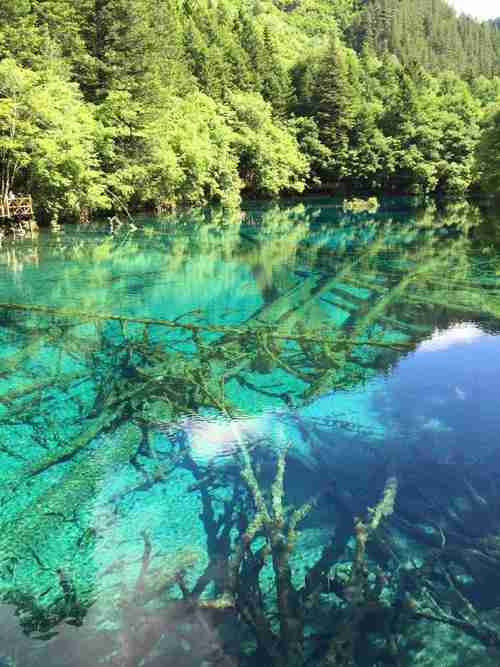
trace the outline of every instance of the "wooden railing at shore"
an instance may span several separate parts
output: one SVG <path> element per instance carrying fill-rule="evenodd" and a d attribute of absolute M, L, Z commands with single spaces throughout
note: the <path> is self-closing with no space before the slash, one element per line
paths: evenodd
<path fill-rule="evenodd" d="M 6 199 L 0 202 L 0 218 L 14 219 L 19 218 L 25 218 L 33 216 L 33 205 L 31 196 L 18 196 L 13 199 Z"/>

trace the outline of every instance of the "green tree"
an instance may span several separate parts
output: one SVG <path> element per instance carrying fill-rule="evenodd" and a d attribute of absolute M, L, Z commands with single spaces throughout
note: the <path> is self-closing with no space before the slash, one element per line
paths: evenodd
<path fill-rule="evenodd" d="M 500 197 L 500 108 L 492 115 L 488 122 L 477 151 L 477 166 L 480 182 L 484 191 L 497 197 Z"/>
<path fill-rule="evenodd" d="M 273 108 L 277 110 L 282 116 L 286 115 L 292 103 L 293 92 L 290 75 L 281 61 L 278 55 L 273 35 L 268 27 L 265 26 L 263 36 L 263 48 L 261 82 L 261 92 L 264 98 L 272 104 Z"/>
<path fill-rule="evenodd" d="M 272 195 L 278 195 L 282 190 L 300 192 L 304 190 L 309 168 L 307 157 L 302 154 L 293 128 L 273 119 L 272 107 L 257 94 L 235 93 L 231 96 L 230 103 L 233 113 L 230 123 L 234 133 L 234 147 L 239 159 L 239 170 L 245 189 L 251 192 Z"/>
<path fill-rule="evenodd" d="M 3 186 L 29 189 L 52 215 L 65 208 L 74 214 L 82 207 L 108 209 L 182 202 L 236 201 L 241 190 L 271 195 L 313 187 L 339 187 L 343 189 L 465 193 L 474 179 L 475 157 L 483 117 L 489 117 L 500 101 L 500 31 L 495 24 L 458 16 L 444 0 L 314 0 L 89 0 L 4 0 L 0 4 L 0 54 L 3 91 L 1 101 Z"/>
<path fill-rule="evenodd" d="M 480 137 L 481 105 L 472 95 L 468 85 L 455 74 L 447 73 L 438 78 L 438 92 L 439 113 L 435 114 L 435 121 L 439 123 L 440 139 L 439 144 L 440 152 L 437 175 L 439 179 L 437 189 L 453 195 L 463 195 L 470 187 L 474 178 L 474 155 Z"/>
<path fill-rule="evenodd" d="M 326 177 L 337 182 L 349 174 L 349 158 L 350 134 L 354 126 L 360 103 L 357 89 L 354 83 L 347 52 L 340 46 L 336 39 L 331 39 L 326 52 L 317 70 L 313 99 L 313 103 L 315 111 L 314 115 L 320 131 L 320 138 L 323 144 L 329 149 L 331 156 L 327 169 Z"/>
<path fill-rule="evenodd" d="M 94 138 L 98 132 L 98 125 L 89 107 L 84 104 L 76 85 L 49 71 L 42 75 L 21 67 L 14 60 L 6 59 L 0 64 L 0 154 L 1 176 L 0 186 L 2 197 L 10 190 L 24 190 L 33 193 L 40 208 L 53 218 L 63 215 L 78 215 L 82 209 L 106 207 L 108 203 L 104 190 L 103 178 L 96 158 Z"/>
<path fill-rule="evenodd" d="M 200 92 L 196 92 L 184 98 L 169 97 L 164 100 L 163 110 L 153 116 L 144 129 L 144 162 L 143 179 L 138 185 L 139 196 L 142 201 L 162 205 L 174 205 L 179 201 L 190 204 L 198 204 L 216 200 L 230 207 L 238 203 L 241 185 L 238 173 L 238 160 L 234 150 L 235 138 L 228 122 L 228 111 L 220 107 L 208 96 Z"/>

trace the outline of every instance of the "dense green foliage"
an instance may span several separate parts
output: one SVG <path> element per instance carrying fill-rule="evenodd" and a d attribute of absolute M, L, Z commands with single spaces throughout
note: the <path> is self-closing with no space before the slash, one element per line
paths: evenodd
<path fill-rule="evenodd" d="M 478 149 L 479 163 L 481 171 L 480 176 L 485 189 L 493 194 L 500 199 L 500 109 L 492 117 L 483 136 Z"/>
<path fill-rule="evenodd" d="M 493 22 L 479 22 L 466 15 L 457 17 L 453 8 L 445 2 L 433 0 L 372 0 L 358 4 L 364 5 L 362 11 L 356 16 L 351 29 L 351 39 L 358 46 L 366 44 L 380 54 L 386 51 L 393 53 L 405 64 L 417 63 L 433 71 L 450 68 L 462 75 L 471 77 L 483 74 L 491 76 L 499 73 L 500 57 L 500 36 Z"/>
<path fill-rule="evenodd" d="M 500 101 L 500 32 L 493 22 L 480 23 L 458 15 L 442 0 L 84 0 L 4 0 L 0 5 L 0 193 L 29 191 L 47 216 L 77 216 L 80 212 L 219 201 L 227 205 L 236 204 L 242 192 L 269 195 L 321 187 L 335 192 L 384 190 L 460 194 L 475 186 L 487 169 L 476 160 L 493 159 L 498 151 L 491 123 Z M 481 178 L 489 189 L 492 179 Z"/>

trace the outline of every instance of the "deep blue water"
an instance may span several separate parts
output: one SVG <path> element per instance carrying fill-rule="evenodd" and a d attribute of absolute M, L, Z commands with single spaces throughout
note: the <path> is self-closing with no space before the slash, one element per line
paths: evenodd
<path fill-rule="evenodd" d="M 277 666 L 334 665 L 343 667 L 497 665 L 500 653 L 500 334 L 500 215 L 468 203 L 426 204 L 397 199 L 384 201 L 378 213 L 345 213 L 339 200 L 252 204 L 234 215 L 215 210 L 188 211 L 162 220 L 143 218 L 118 226 L 106 222 L 4 241 L 0 254 L 0 665 L 75 665 Z"/>

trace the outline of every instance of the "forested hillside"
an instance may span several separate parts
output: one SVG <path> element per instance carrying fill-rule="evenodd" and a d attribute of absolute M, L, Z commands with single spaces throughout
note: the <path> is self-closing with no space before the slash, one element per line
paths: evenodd
<path fill-rule="evenodd" d="M 0 133 L 1 195 L 12 191 L 33 193 L 38 209 L 50 218 L 77 217 L 82 213 L 219 201 L 226 205 L 237 204 L 242 193 L 270 195 L 324 188 L 330 192 L 375 191 L 463 194 L 482 181 L 493 188 L 479 154 L 500 161 L 499 150 L 484 144 L 494 133 L 500 97 L 500 31 L 494 24 L 457 16 L 444 0 L 2 0 L 0 7 Z"/>
<path fill-rule="evenodd" d="M 457 16 L 453 8 L 445 2 L 433 0 L 370 0 L 362 4 L 363 8 L 354 19 L 351 31 L 353 45 L 358 49 L 364 45 L 368 45 L 380 54 L 386 51 L 393 53 L 405 64 L 417 63 L 432 71 L 451 69 L 469 78 L 482 74 L 490 76 L 500 73 L 500 34 L 492 22 L 479 22 L 465 15 Z"/>

